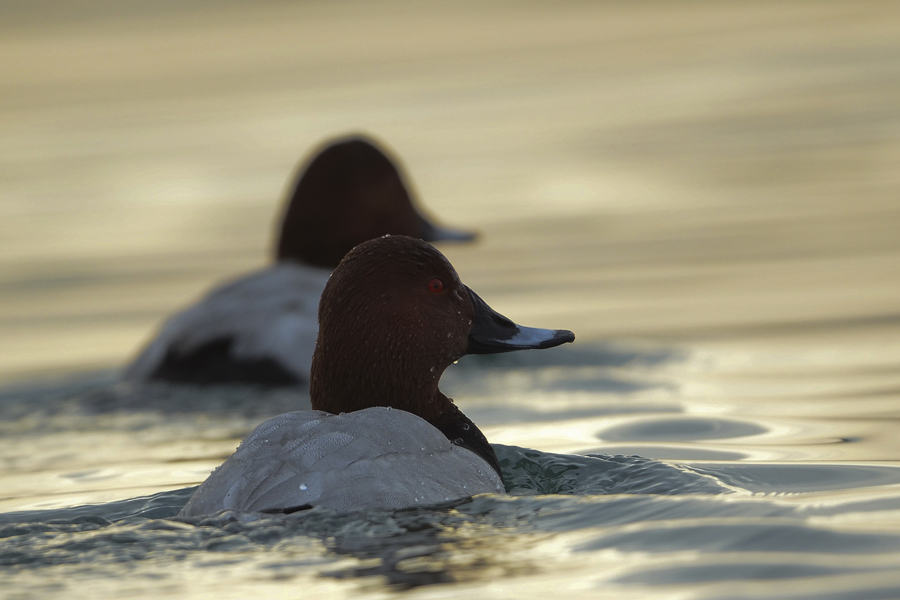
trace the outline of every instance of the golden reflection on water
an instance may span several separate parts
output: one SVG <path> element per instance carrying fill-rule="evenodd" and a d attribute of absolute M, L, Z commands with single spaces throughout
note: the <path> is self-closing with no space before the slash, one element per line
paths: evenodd
<path fill-rule="evenodd" d="M 859 466 L 860 489 L 820 489 L 816 504 L 888 497 L 872 467 L 896 465 L 900 454 L 900 200 L 900 5 L 892 2 L 608 3 L 349 2 L 351 3 L 81 1 L 4 4 L 0 41 L 0 382 L 123 365 L 166 315 L 223 278 L 264 264 L 281 198 L 299 160 L 325 137 L 361 130 L 383 139 L 403 160 L 424 205 L 444 223 L 481 230 L 477 245 L 442 247 L 467 283 L 498 310 L 524 324 L 574 329 L 585 351 L 608 341 L 672 353 L 673 359 L 646 366 L 635 364 L 499 370 L 477 387 L 451 370 L 447 386 L 492 441 L 556 452 L 632 453 L 704 466 L 805 463 Z M 4 456 L 2 511 L 108 501 L 194 484 L 226 456 L 254 421 L 249 417 L 189 415 L 171 419 L 152 412 L 136 415 L 36 414 L 30 438 L 2 428 L 0 456 Z M 531 597 L 569 591 L 604 597 L 596 583 L 654 567 L 673 570 L 698 560 L 693 550 L 661 556 L 606 548 L 587 553 L 574 550 L 594 537 L 593 530 L 528 535 L 472 526 L 448 531 L 435 552 L 395 556 L 397 572 L 456 573 L 452 596 Z M 269 564 L 265 553 L 247 553 L 203 566 L 164 560 L 169 582 L 183 597 L 245 597 L 248 591 L 278 595 L 296 564 Z M 290 584 L 333 597 L 385 597 L 380 578 L 356 587 L 306 572 Z M 812 518 L 829 526 L 897 530 L 896 509 Z M 125 595 L 122 580 L 100 578 L 84 589 L 64 588 L 67 596 Z M 307 565 L 335 554 L 312 542 L 291 557 Z M 769 560 L 746 555 L 703 558 L 709 568 Z M 610 592 L 611 597 L 658 597 L 658 589 L 636 584 Z M 374 564 L 351 553 L 328 568 L 353 572 Z M 41 590 L 41 575 L 28 572 L 17 580 L 26 589 Z M 449 590 L 435 587 L 413 590 L 407 597 L 439 597 Z M 141 564 L 135 577 L 157 578 L 161 564 Z M 834 590 L 856 586 L 853 574 L 831 580 Z M 865 575 L 872 586 L 893 583 L 890 574 Z M 707 598 L 728 592 L 726 583 L 706 585 Z M 643 521 L 623 526 L 627 534 L 657 526 Z M 850 558 L 801 558 L 830 565 Z M 803 590 L 796 580 L 780 590 Z M 865 559 L 891 563 L 895 555 Z"/>

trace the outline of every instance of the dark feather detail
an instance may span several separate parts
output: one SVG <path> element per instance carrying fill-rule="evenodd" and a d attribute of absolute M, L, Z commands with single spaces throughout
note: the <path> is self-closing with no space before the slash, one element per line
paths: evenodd
<path fill-rule="evenodd" d="M 236 359 L 230 351 L 233 342 L 232 338 L 221 338 L 209 342 L 187 353 L 182 354 L 170 348 L 160 366 L 152 373 L 151 378 L 175 383 L 202 385 L 240 383 L 274 387 L 305 383 L 275 360 L 269 357 L 252 360 Z"/>

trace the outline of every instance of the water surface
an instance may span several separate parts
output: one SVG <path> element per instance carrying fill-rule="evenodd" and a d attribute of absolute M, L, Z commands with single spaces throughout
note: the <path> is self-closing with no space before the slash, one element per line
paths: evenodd
<path fill-rule="evenodd" d="M 892 2 L 619 3 L 167 2 L 0 2 L 0 433 L 0 594 L 10 598 L 95 597 L 530 597 L 895 599 L 900 596 L 900 214 L 896 165 L 900 150 L 900 9 Z M 309 406 L 305 391 L 126 385 L 118 372 L 166 315 L 223 278 L 265 264 L 280 197 L 298 160 L 324 137 L 359 130 L 381 137 L 402 157 L 422 202 L 445 223 L 481 230 L 477 245 L 442 247 L 465 281 L 495 308 L 525 325 L 572 328 L 577 343 L 549 351 L 463 359 L 446 373 L 441 386 L 486 433 L 501 457 L 508 493 L 436 507 L 339 515 L 318 509 L 281 518 L 231 513 L 189 522 L 174 518 L 192 490 L 265 417 Z"/>

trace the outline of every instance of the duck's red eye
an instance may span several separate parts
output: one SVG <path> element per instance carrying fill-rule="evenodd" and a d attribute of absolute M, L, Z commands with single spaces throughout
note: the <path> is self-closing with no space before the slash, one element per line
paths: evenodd
<path fill-rule="evenodd" d="M 427 286 L 429 290 L 434 293 L 438 293 L 442 292 L 444 288 L 444 284 L 439 278 L 434 278 L 429 281 Z"/>

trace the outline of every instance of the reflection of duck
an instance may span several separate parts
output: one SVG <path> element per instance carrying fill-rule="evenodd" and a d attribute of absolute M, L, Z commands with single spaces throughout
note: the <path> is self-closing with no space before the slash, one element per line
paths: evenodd
<path fill-rule="evenodd" d="M 317 331 L 316 314 L 319 298 L 331 271 L 351 248 L 362 242 L 386 234 L 408 235 L 429 241 L 474 239 L 473 233 L 437 227 L 418 211 L 396 165 L 373 141 L 359 136 L 328 142 L 304 168 L 282 219 L 276 264 L 244 276 L 211 291 L 201 302 L 171 317 L 125 372 L 125 378 L 135 380 L 156 379 L 197 384 L 241 382 L 269 385 L 290 385 L 307 381 Z"/>
<path fill-rule="evenodd" d="M 495 312 L 464 284 L 444 256 L 425 242 L 404 236 L 388 236 L 363 243 L 347 255 L 334 272 L 323 293 L 319 313 L 320 328 L 311 373 L 311 401 L 315 410 L 287 413 L 264 422 L 246 438 L 236 452 L 203 483 L 181 512 L 182 516 L 206 515 L 222 509 L 284 512 L 319 505 L 343 511 L 377 507 L 394 508 L 442 502 L 481 493 L 504 491 L 497 457 L 483 434 L 437 387 L 444 369 L 462 356 L 552 347 L 575 340 L 571 331 L 524 328 Z"/>

